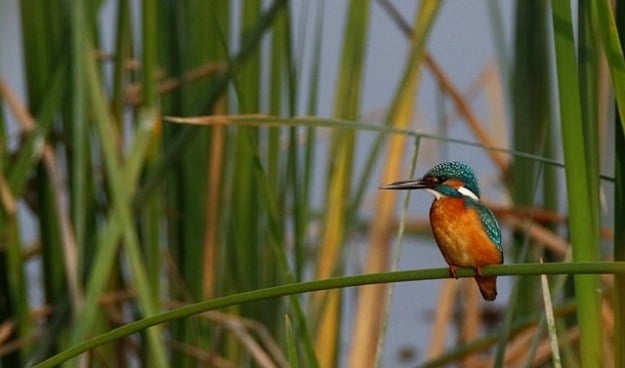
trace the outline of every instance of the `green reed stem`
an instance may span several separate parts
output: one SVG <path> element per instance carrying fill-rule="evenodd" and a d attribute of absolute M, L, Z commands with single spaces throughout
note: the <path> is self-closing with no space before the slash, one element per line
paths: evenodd
<path fill-rule="evenodd" d="M 68 349 L 38 364 L 33 368 L 46 368 L 53 367 L 77 355 L 94 348 L 151 327 L 204 312 L 255 301 L 322 290 L 326 290 L 373 284 L 425 280 L 431 280 L 449 278 L 449 268 L 435 268 L 418 270 L 400 271 L 341 277 L 277 286 L 240 293 L 190 305 L 139 320 L 120 327 Z M 500 276 L 554 274 L 590 275 L 605 274 L 614 274 L 625 275 L 625 262 L 575 262 L 571 263 L 533 263 L 490 266 L 482 269 L 483 275 L 488 276 L 495 275 Z M 475 272 L 470 269 L 458 269 L 458 277 L 475 277 Z"/>
<path fill-rule="evenodd" d="M 598 185 L 598 178 L 590 176 L 588 165 L 589 145 L 585 140 L 583 120 L 580 104 L 584 102 L 580 99 L 578 72 L 571 14 L 570 4 L 562 1 L 551 1 L 554 30 L 558 86 L 562 127 L 562 138 L 566 170 L 567 196 L 570 215 L 569 222 L 574 261 L 578 262 L 598 260 L 599 228 L 595 214 L 598 209 L 591 207 L 595 201 L 588 193 L 598 192 L 592 189 Z M 580 331 L 580 341 L 581 361 L 583 366 L 602 366 L 602 353 L 601 344 L 602 340 L 601 317 L 598 291 L 598 280 L 597 276 L 575 275 L 575 290 L 578 303 L 578 320 Z"/>

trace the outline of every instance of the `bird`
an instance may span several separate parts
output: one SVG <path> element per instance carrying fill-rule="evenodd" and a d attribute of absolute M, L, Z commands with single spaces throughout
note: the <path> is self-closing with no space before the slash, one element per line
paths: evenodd
<path fill-rule="evenodd" d="M 429 213 L 430 223 L 435 240 L 449 268 L 450 276 L 457 278 L 457 267 L 473 268 L 475 272 L 475 280 L 484 299 L 488 301 L 494 301 L 497 295 L 496 276 L 482 276 L 482 268 L 489 265 L 502 264 L 504 260 L 501 239 L 501 231 L 498 223 L 492 212 L 480 201 L 480 193 L 476 177 L 470 166 L 463 162 L 455 161 L 451 161 L 438 164 L 428 170 L 422 178 L 398 181 L 379 187 L 388 190 L 400 190 L 423 189 L 435 195 Z"/>

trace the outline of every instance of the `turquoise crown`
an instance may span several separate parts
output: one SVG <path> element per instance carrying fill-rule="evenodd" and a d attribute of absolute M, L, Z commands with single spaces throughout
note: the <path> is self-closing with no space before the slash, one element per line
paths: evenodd
<path fill-rule="evenodd" d="M 479 198 L 480 196 L 477 180 L 473 171 L 470 166 L 463 162 L 455 161 L 441 163 L 431 168 L 425 175 L 439 178 L 443 177 L 449 179 L 456 179 L 463 182 L 463 186 L 472 192 Z"/>

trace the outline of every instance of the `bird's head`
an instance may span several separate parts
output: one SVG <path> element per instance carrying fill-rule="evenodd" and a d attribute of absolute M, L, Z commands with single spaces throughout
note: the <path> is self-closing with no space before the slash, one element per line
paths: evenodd
<path fill-rule="evenodd" d="M 429 190 L 437 199 L 444 196 L 457 197 L 469 197 L 475 200 L 479 200 L 479 190 L 476 178 L 474 173 L 470 166 L 462 162 L 452 161 L 438 164 L 429 170 L 422 178 L 414 180 L 407 180 L 395 182 L 380 187 L 380 189 L 398 190 L 421 189 Z"/>

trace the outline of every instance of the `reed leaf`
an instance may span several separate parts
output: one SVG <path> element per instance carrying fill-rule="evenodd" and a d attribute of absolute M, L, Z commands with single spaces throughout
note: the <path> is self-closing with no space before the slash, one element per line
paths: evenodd
<path fill-rule="evenodd" d="M 87 116 L 88 112 L 85 65 L 84 64 L 83 55 L 88 52 L 86 39 L 90 33 L 86 18 L 86 1 L 81 0 L 76 2 L 72 10 L 72 47 L 74 51 L 72 55 L 72 86 L 73 95 L 71 101 L 71 145 L 73 149 L 71 157 L 71 201 L 72 221 L 74 229 L 79 262 L 76 266 L 77 273 L 82 276 L 87 266 L 85 260 L 90 249 L 87 242 L 88 196 L 89 192 L 88 185 L 91 180 L 87 179 L 93 174 L 89 171 L 88 149 L 89 145 Z M 77 312 L 80 303 L 74 298 L 74 308 Z"/>
<path fill-rule="evenodd" d="M 603 48 L 609 68 L 615 95 L 617 111 L 621 117 L 625 116 L 625 61 L 622 43 L 623 36 L 617 27 L 617 20 L 613 13 L 610 1 L 606 0 L 591 1 L 592 12 L 593 20 L 602 43 Z M 625 124 L 621 118 L 621 123 L 625 131 Z"/>
<path fill-rule="evenodd" d="M 623 114 L 619 114 L 615 116 L 614 129 L 614 145 L 615 149 L 614 174 L 615 179 L 614 186 L 614 261 L 625 261 L 625 132 L 623 120 Z M 614 320 L 613 342 L 614 360 L 614 366 L 617 368 L 625 368 L 625 349 L 618 348 L 625 339 L 625 314 L 621 313 L 615 313 Z M 620 311 L 625 310 L 625 275 L 615 275 L 612 299 L 613 303 L 612 307 L 616 311 Z M 623 42 L 625 39 L 625 7 L 622 3 L 618 3 L 616 7 L 616 23 L 620 40 L 620 47 L 622 51 L 624 47 Z"/>
<path fill-rule="evenodd" d="M 615 198 L 614 207 L 614 261 L 625 261 L 625 133 L 618 121 L 615 124 L 615 177 L 614 194 Z M 625 367 L 625 351 L 618 348 L 625 339 L 625 316 L 621 313 L 615 313 L 614 318 L 613 344 L 615 367 L 620 368 Z M 615 275 L 614 286 L 612 291 L 613 309 L 617 311 L 625 310 L 625 275 Z"/>
<path fill-rule="evenodd" d="M 595 155 L 589 151 L 592 146 L 585 140 L 593 137 L 585 137 L 584 124 L 582 115 L 577 66 L 570 5 L 564 2 L 554 1 L 552 5 L 560 112 L 562 125 L 562 137 L 565 165 L 569 214 L 569 226 L 573 251 L 573 258 L 575 262 L 598 260 L 599 225 L 595 216 L 597 209 L 591 206 L 597 200 L 590 197 L 590 193 L 597 193 L 598 178 L 590 175 L 588 157 Z M 602 357 L 601 317 L 599 298 L 597 294 L 598 281 L 596 277 L 577 275 L 574 277 L 576 297 L 578 304 L 578 320 L 580 331 L 580 351 L 582 366 L 601 366 Z"/>
<path fill-rule="evenodd" d="M 547 44 L 547 36 L 548 4 L 543 1 L 531 1 L 517 2 L 516 19 L 512 94 L 513 114 L 513 148 L 518 151 L 542 154 L 548 138 L 547 132 L 551 115 L 550 88 L 551 82 Z M 535 196 L 538 181 L 539 163 L 533 160 L 513 155 L 513 163 L 510 175 L 510 190 L 515 206 L 533 206 L 538 200 Z M 517 282 L 526 286 L 518 289 L 520 294 L 514 307 L 509 310 L 517 318 L 535 311 L 538 305 L 538 296 L 535 292 L 539 287 L 538 280 L 521 278 Z M 536 261 L 541 255 L 536 247 L 527 242 L 523 233 L 514 233 L 513 256 L 517 262 Z"/>

